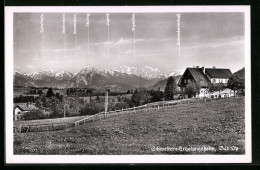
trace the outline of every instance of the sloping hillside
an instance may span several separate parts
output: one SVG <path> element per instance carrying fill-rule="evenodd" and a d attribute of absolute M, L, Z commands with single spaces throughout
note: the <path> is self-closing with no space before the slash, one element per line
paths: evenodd
<path fill-rule="evenodd" d="M 245 115 L 244 98 L 227 98 L 210 102 L 192 105 L 184 105 L 180 107 L 173 107 L 166 110 L 142 111 L 134 113 L 125 113 L 112 117 L 65 130 L 57 131 L 22 133 L 14 133 L 14 154 L 30 154 L 43 155 L 47 154 L 70 155 L 82 154 L 87 155 L 100 155 L 159 154 L 245 154 L 245 144 L 244 117 Z M 186 147 L 193 147 L 198 148 L 208 147 L 215 148 L 215 151 L 209 150 L 205 151 L 194 151 L 174 150 L 170 151 L 156 150 L 156 147 L 161 148 L 169 147 L 173 148 Z M 218 148 L 221 146 L 232 146 L 235 150 L 225 150 Z"/>
<path fill-rule="evenodd" d="M 154 90 L 158 90 L 159 87 L 161 89 L 159 90 L 164 90 L 168 79 L 169 78 L 162 80 L 153 85 L 154 86 L 149 87 L 149 89 Z M 176 84 L 177 84 L 180 79 L 182 75 L 178 75 L 174 77 Z"/>
<path fill-rule="evenodd" d="M 241 78 L 245 78 L 245 67 L 243 67 L 243 68 L 239 70 L 232 74 L 237 75 Z"/>

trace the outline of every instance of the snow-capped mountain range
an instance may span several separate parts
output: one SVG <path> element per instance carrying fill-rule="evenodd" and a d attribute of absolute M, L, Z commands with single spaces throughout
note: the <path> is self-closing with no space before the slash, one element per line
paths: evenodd
<path fill-rule="evenodd" d="M 63 71 L 56 74 L 53 70 L 45 71 L 38 71 L 31 73 L 14 72 L 14 86 L 24 86 L 47 87 L 59 87 L 63 88 L 72 87 L 83 87 L 104 88 L 104 86 L 111 85 L 118 88 L 119 90 L 128 89 L 139 87 L 148 87 L 159 81 L 169 77 L 170 76 L 174 76 L 178 74 L 176 72 L 172 72 L 167 74 L 165 73 L 161 73 L 159 69 L 147 66 L 140 68 L 125 66 L 121 66 L 117 69 L 113 70 L 100 70 L 95 68 L 88 65 L 83 69 L 76 73 L 72 73 Z"/>

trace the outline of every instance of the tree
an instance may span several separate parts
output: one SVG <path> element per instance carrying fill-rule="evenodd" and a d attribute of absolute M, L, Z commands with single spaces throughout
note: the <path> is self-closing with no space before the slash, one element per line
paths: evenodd
<path fill-rule="evenodd" d="M 48 118 L 47 115 L 45 115 L 43 111 L 39 109 L 34 109 L 36 110 L 33 110 L 29 112 L 24 113 L 22 117 L 23 117 L 23 120 L 31 120 L 44 119 Z"/>
<path fill-rule="evenodd" d="M 227 84 L 228 88 L 229 88 L 235 92 L 236 91 L 240 89 L 242 90 L 242 94 L 244 92 L 245 84 L 244 78 L 239 77 L 237 74 L 233 74 L 229 79 L 228 82 L 228 86 Z"/>
<path fill-rule="evenodd" d="M 185 93 L 189 96 L 187 97 L 195 96 L 200 93 L 200 88 L 201 88 L 200 84 L 193 81 L 189 83 L 188 83 L 185 89 Z"/>
<path fill-rule="evenodd" d="M 155 91 L 153 90 L 150 92 L 152 97 L 151 98 L 151 102 L 153 102 L 162 101 L 164 96 L 163 92 L 161 90 L 160 92 L 158 88 L 158 91 Z"/>
<path fill-rule="evenodd" d="M 219 92 L 220 95 L 220 91 L 224 90 L 224 88 L 225 88 L 223 83 L 222 82 L 217 84 L 217 89 Z"/>
<path fill-rule="evenodd" d="M 215 86 L 211 83 L 209 83 L 207 89 L 209 93 L 213 93 L 215 90 L 216 92 L 216 90 Z"/>
<path fill-rule="evenodd" d="M 98 103 L 100 99 L 100 98 L 98 94 L 97 93 L 96 100 Z"/>
<path fill-rule="evenodd" d="M 38 90 L 37 95 L 38 93 L 40 97 L 43 93 L 42 90 Z"/>
<path fill-rule="evenodd" d="M 63 99 L 63 95 L 61 95 L 61 94 L 57 92 L 55 95 L 57 99 L 58 97 L 59 101 L 62 101 Z"/>
<path fill-rule="evenodd" d="M 46 97 L 50 97 L 54 96 L 53 89 L 51 88 L 49 88 L 46 94 Z"/>
<path fill-rule="evenodd" d="M 146 89 L 142 88 L 138 90 L 136 89 L 134 93 L 131 98 L 130 107 L 132 107 L 132 105 L 137 106 L 144 104 L 149 102 L 150 95 L 147 91 Z"/>
<path fill-rule="evenodd" d="M 172 76 L 168 78 L 165 88 L 164 92 L 165 100 L 173 100 L 174 95 L 177 93 L 177 89 L 176 91 L 177 86 L 175 81 L 173 77 Z"/>

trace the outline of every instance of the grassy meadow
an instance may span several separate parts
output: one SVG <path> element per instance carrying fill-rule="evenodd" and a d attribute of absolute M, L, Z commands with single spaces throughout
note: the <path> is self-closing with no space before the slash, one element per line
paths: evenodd
<path fill-rule="evenodd" d="M 80 126 L 58 131 L 19 133 L 14 133 L 14 154 L 57 154 L 61 155 L 66 154 L 106 155 L 137 154 L 245 154 L 245 113 L 244 98 L 224 98 L 226 99 L 215 100 L 202 103 L 203 102 L 186 105 L 174 106 L 164 109 L 149 111 L 141 111 L 134 113 L 125 113 L 92 123 L 92 122 Z M 201 148 L 193 151 L 192 148 Z M 204 148 L 214 148 L 208 150 Z"/>
<path fill-rule="evenodd" d="M 25 126 L 30 125 L 44 124 L 61 123 L 72 123 L 78 120 L 88 117 L 89 116 L 78 116 L 74 117 L 67 117 L 63 118 L 47 119 L 32 120 L 26 121 L 15 121 L 13 125 L 15 126 L 13 127 L 19 127 L 21 125 Z"/>

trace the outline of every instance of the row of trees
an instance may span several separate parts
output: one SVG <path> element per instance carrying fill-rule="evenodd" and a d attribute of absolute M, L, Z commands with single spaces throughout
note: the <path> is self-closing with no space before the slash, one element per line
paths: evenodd
<path fill-rule="evenodd" d="M 14 97 L 13 100 L 14 103 L 34 103 L 39 99 L 38 95 L 37 97 L 33 96 L 25 96 L 21 95 L 18 97 Z"/>

